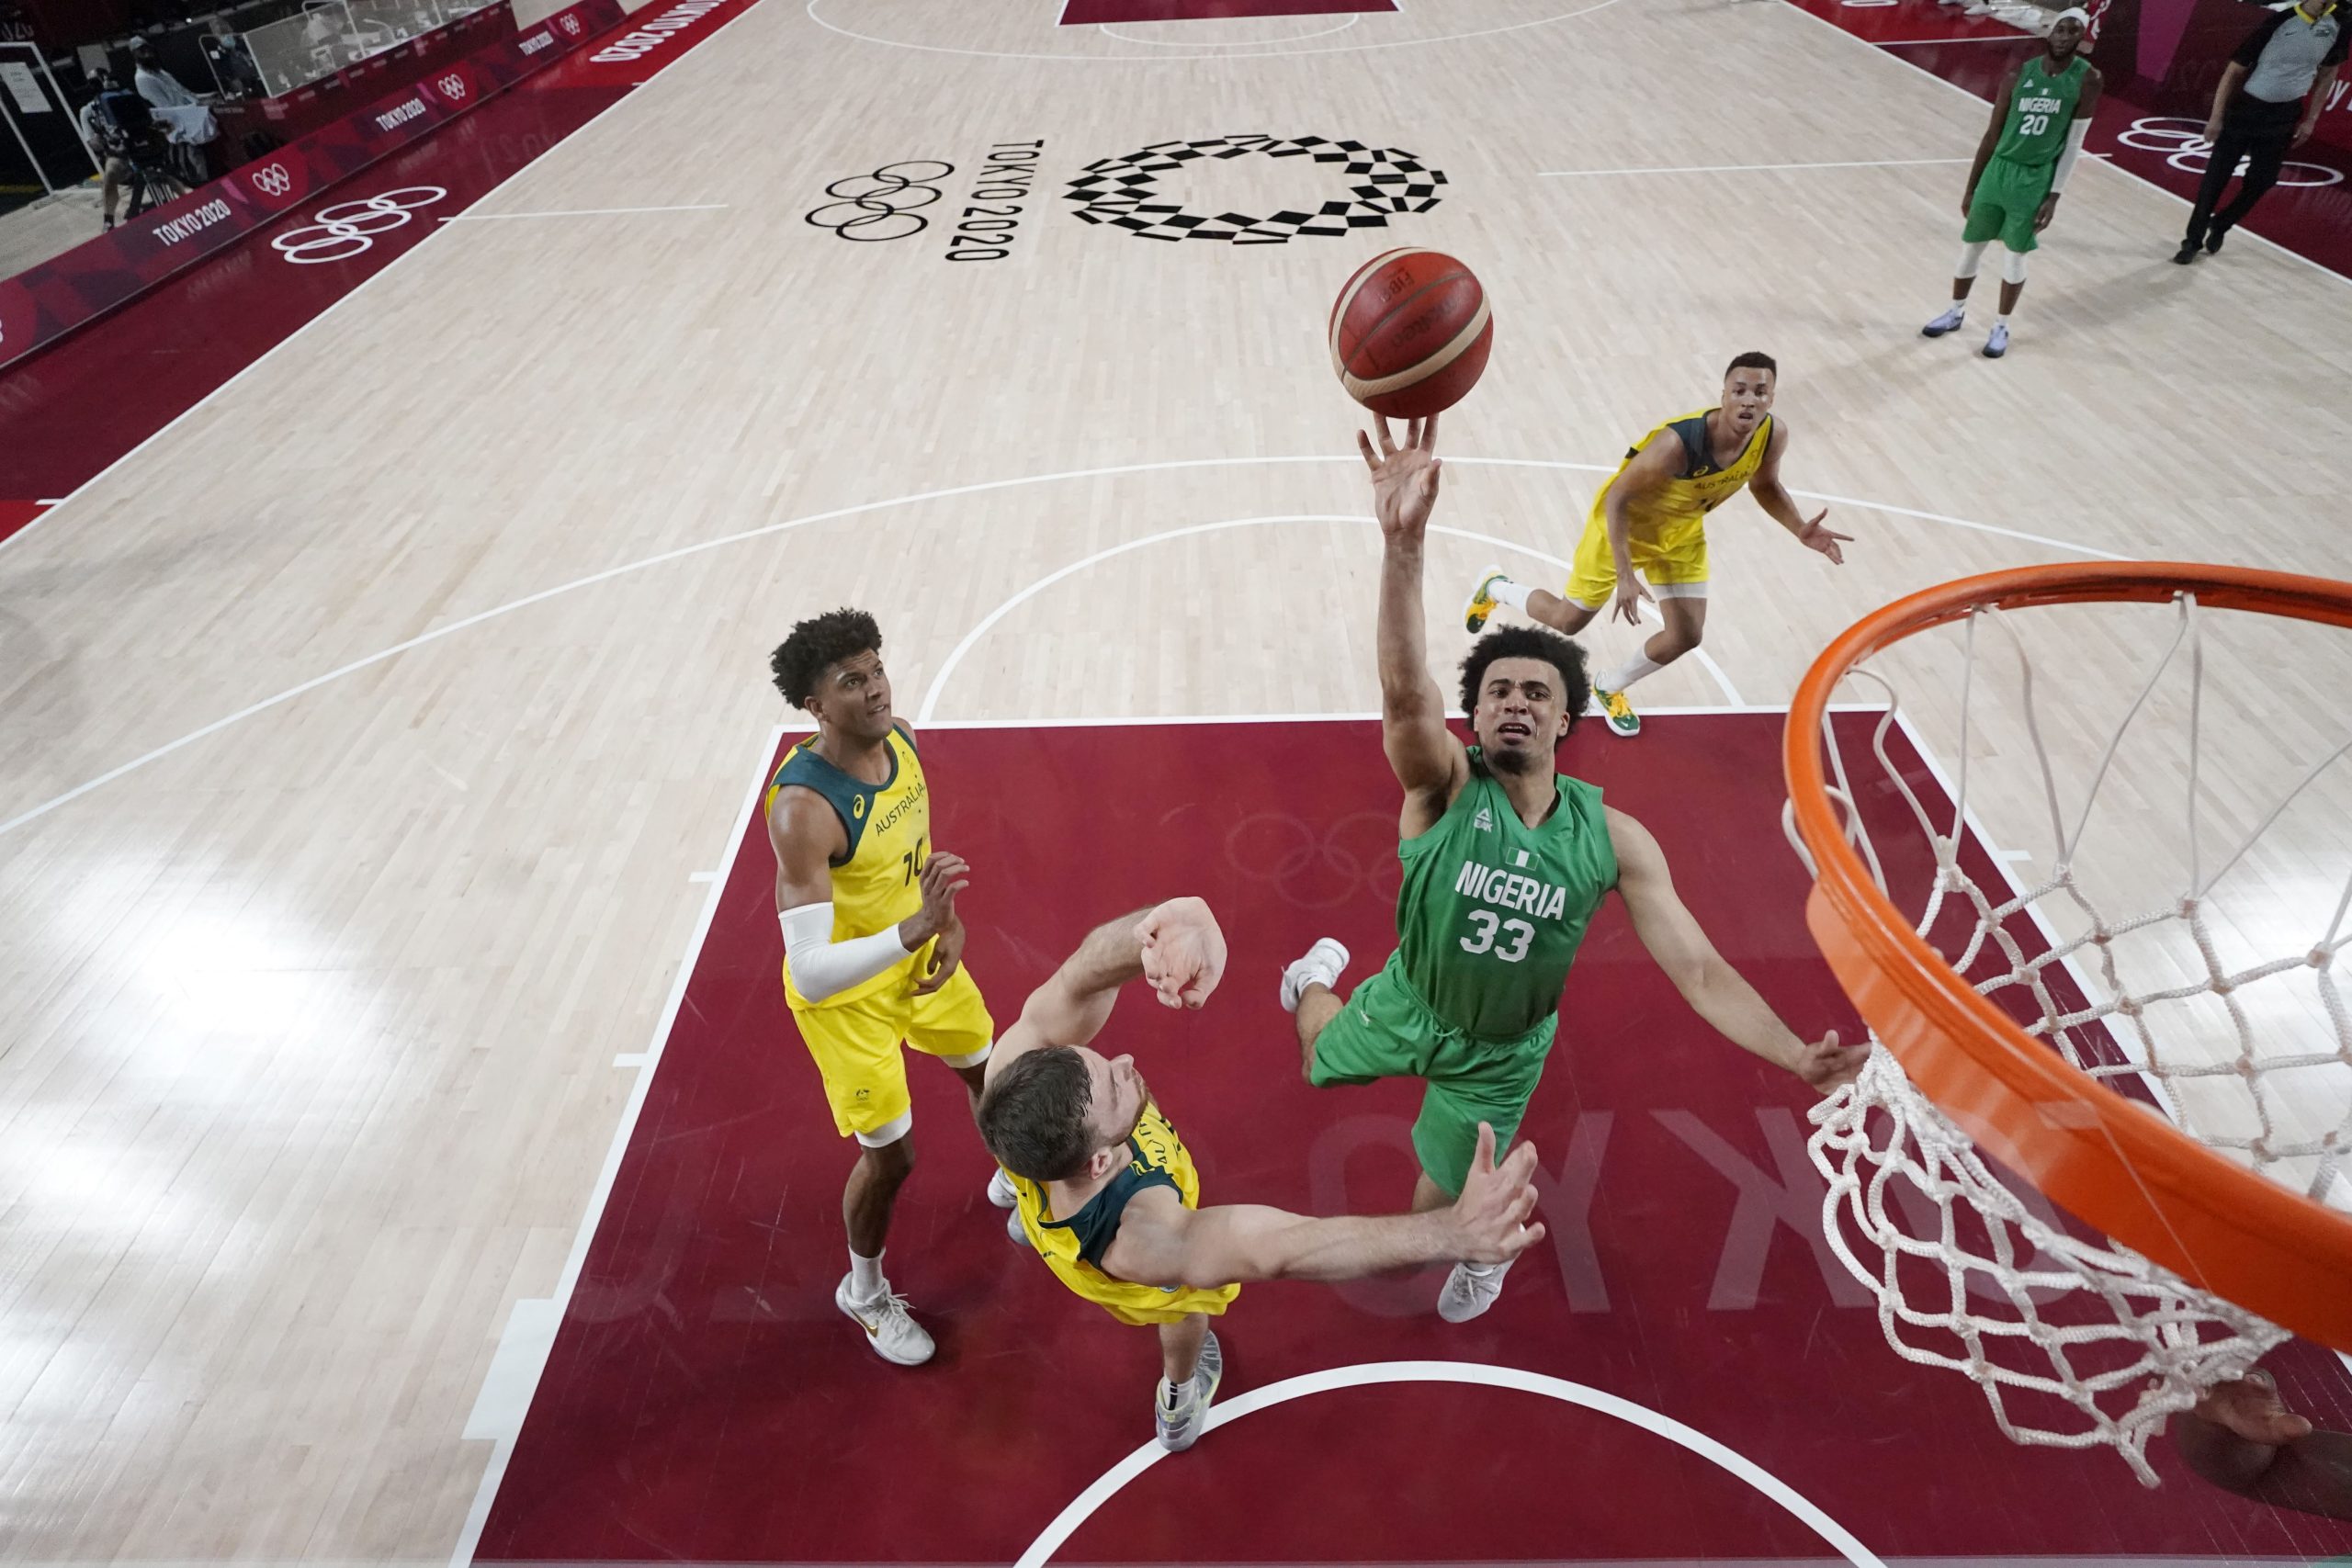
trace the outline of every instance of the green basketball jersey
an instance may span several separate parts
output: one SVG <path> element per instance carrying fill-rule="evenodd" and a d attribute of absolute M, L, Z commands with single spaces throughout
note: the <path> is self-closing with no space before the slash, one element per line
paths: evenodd
<path fill-rule="evenodd" d="M 2035 168 L 2052 165 L 2062 152 L 2089 64 L 2079 53 L 2062 70 L 2052 73 L 2047 54 L 2038 54 L 2022 67 L 2015 89 L 2008 116 L 1995 155 L 2014 164 Z"/>
<path fill-rule="evenodd" d="M 1441 1021 L 1473 1037 L 1506 1041 L 1525 1035 L 1556 1010 L 1566 974 L 1595 910 L 1618 876 L 1599 787 L 1557 774 L 1558 806 L 1538 828 L 1527 829 L 1475 746 L 1468 748 L 1472 777 L 1434 826 L 1398 847 L 1404 873 L 1396 914 L 1405 976 Z"/>

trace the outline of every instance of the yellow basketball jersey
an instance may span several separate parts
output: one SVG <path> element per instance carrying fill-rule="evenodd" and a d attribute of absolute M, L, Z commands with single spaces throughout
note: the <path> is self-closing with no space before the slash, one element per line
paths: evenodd
<path fill-rule="evenodd" d="M 824 798 L 842 823 L 849 848 L 831 869 L 833 942 L 872 935 L 917 913 L 922 901 L 917 874 L 930 849 L 930 806 L 926 782 L 914 745 L 903 729 L 894 728 L 887 741 L 892 763 L 889 779 L 878 785 L 866 784 L 840 770 L 816 751 L 814 736 L 794 747 L 775 773 L 765 794 L 765 808 L 772 812 L 779 793 L 789 786 L 809 789 Z M 792 987 L 788 960 L 784 972 L 788 998 L 796 1008 L 835 1007 L 890 988 L 910 987 L 924 949 L 874 977 L 811 1004 Z"/>
<path fill-rule="evenodd" d="M 1129 1141 L 1129 1163 L 1074 1214 L 1059 1221 L 1051 1216 L 1046 1186 L 1012 1176 L 1023 1230 L 1053 1272 L 1080 1297 L 1101 1305 L 1122 1322 L 1140 1325 L 1170 1322 L 1195 1313 L 1221 1315 L 1240 1291 L 1238 1283 L 1209 1289 L 1138 1284 L 1104 1273 L 1099 1263 L 1115 1238 L 1125 1207 L 1138 1193 L 1157 1185 L 1174 1189 L 1186 1209 L 1199 1207 L 1198 1174 L 1182 1140 L 1156 1104 L 1151 1104 Z"/>
<path fill-rule="evenodd" d="M 1661 423 L 1631 446 L 1620 467 L 1618 475 L 1634 457 L 1661 437 L 1677 443 L 1684 454 L 1679 476 L 1667 482 L 1663 491 L 1633 502 L 1628 508 L 1628 520 L 1634 532 L 1652 535 L 1675 525 L 1694 522 L 1747 484 L 1760 468 L 1774 429 L 1773 416 L 1766 414 L 1737 457 L 1726 467 L 1715 467 L 1706 431 L 1707 409 Z M 1606 485 L 1594 504 L 1593 516 L 1605 517 Z"/>

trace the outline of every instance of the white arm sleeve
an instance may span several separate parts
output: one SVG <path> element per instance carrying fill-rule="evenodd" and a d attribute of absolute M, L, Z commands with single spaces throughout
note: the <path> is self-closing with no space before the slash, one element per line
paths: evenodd
<path fill-rule="evenodd" d="M 2089 118 L 2080 118 L 2071 123 L 2064 148 L 2056 160 L 2050 189 L 2053 194 L 2063 192 L 2070 174 L 2084 146 L 2090 124 Z"/>
<path fill-rule="evenodd" d="M 835 943 L 831 940 L 834 906 L 826 901 L 778 912 L 794 987 L 811 1001 L 820 1000 L 884 972 L 909 956 L 895 926 L 865 937 Z"/>

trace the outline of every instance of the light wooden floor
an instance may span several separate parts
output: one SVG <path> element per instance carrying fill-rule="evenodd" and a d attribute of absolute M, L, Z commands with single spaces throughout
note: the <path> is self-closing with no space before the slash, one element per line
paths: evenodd
<path fill-rule="evenodd" d="M 2352 572 L 2340 515 L 2351 446 L 2352 289 L 2247 236 L 2216 266 L 2165 265 L 2177 201 L 2103 166 L 2077 176 L 2000 365 L 1976 357 L 1993 281 L 1965 342 L 1921 342 L 1957 247 L 1956 167 L 1647 175 L 1546 172 L 1967 156 L 1983 107 L 1788 6 L 1690 0 L 1432 0 L 1292 46 L 1335 19 L 1057 32 L 1054 0 L 768 0 L 489 199 L 514 214 L 728 202 L 727 209 L 454 224 L 0 552 L 0 1539 L 9 1558 L 443 1562 L 461 1542 L 499 1422 L 463 1435 L 514 1303 L 553 1294 L 636 1077 L 612 1061 L 646 1048 L 780 705 L 764 655 L 796 616 L 849 601 L 881 611 L 903 704 L 939 719 L 1369 711 L 1374 536 L 1351 435 L 1319 336 L 1338 281 L 1382 242 L 1435 244 L 1474 264 L 1497 303 L 1498 344 L 1487 380 L 1447 426 L 1446 527 L 1432 554 L 1431 646 L 1450 664 L 1460 590 L 1483 562 L 1566 555 L 1601 471 L 1655 420 L 1705 404 L 1734 352 L 1779 355 L 1792 479 L 1858 539 L 1842 571 L 1795 547 L 1744 501 L 1718 513 L 1711 673 L 1690 660 L 1641 688 L 1648 704 L 1779 703 L 1833 632 L 1896 592 L 1986 568 L 2112 552 Z M 1058 191 L 1083 164 L 1158 141 L 1248 131 L 1401 146 L 1449 174 L 1443 205 L 1354 242 L 1163 245 L 1073 221 Z M 942 236 L 851 245 L 801 221 L 825 184 L 906 158 L 952 161 L 956 205 L 991 142 L 1044 141 L 1046 161 L 1008 261 L 949 265 Z M 2239 665 L 2256 773 L 2340 740 L 2347 660 L 2322 640 L 2296 666 Z M 2330 897 L 2342 874 L 2339 810 L 2285 862 Z M 2116 684 L 2124 657 L 2087 626 L 2064 634 L 2057 668 Z M 1997 837 L 2032 850 L 2030 782 L 1979 795 Z M 1273 190 L 1269 167 L 1188 175 L 1200 197 Z M 966 635 L 1048 573 L 1120 548 L 1007 611 L 947 670 Z M 2151 789 L 2140 830 L 2175 819 Z"/>
<path fill-rule="evenodd" d="M 52 195 L 0 216 L 0 278 L 11 277 L 103 232 L 101 189 L 94 179 L 82 186 Z M 128 205 L 125 196 L 119 211 Z"/>

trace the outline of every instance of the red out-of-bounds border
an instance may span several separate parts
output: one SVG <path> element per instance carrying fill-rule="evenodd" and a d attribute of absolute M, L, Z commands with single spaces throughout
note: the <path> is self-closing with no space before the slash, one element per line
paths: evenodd
<path fill-rule="evenodd" d="M 508 34 L 492 43 L 227 175 L 0 284 L 0 367 L 35 352 L 275 220 L 316 193 L 358 173 L 572 51 L 624 19 L 619 0 L 581 0 L 528 28 L 514 28 L 508 0 L 501 0 Z"/>

